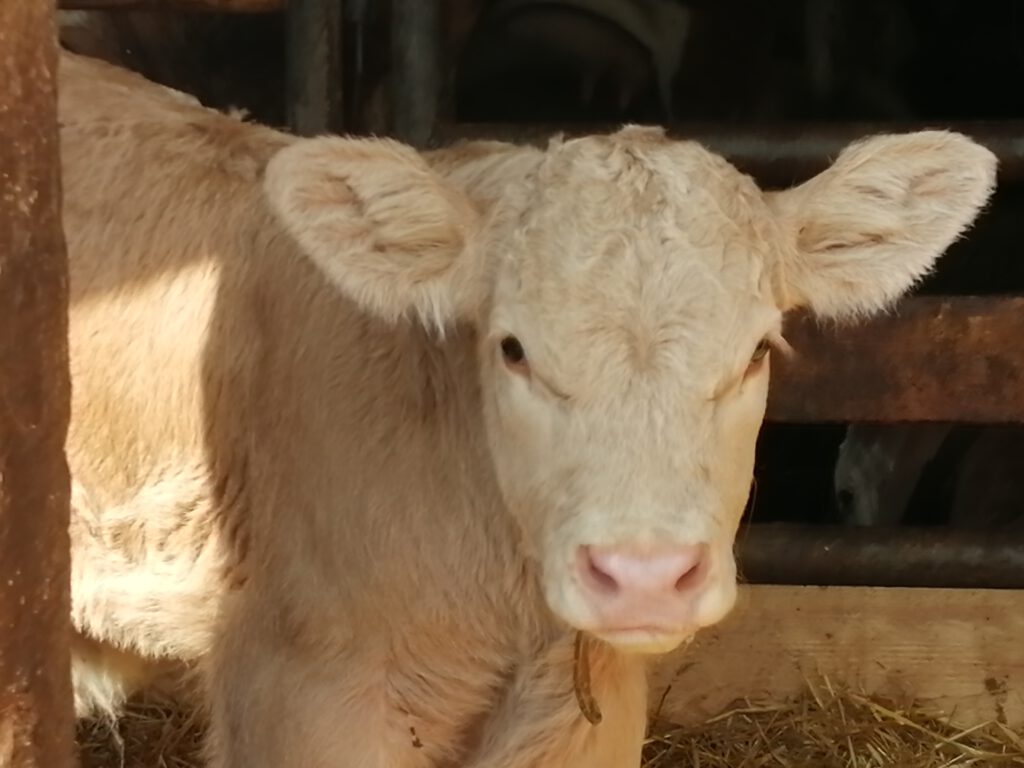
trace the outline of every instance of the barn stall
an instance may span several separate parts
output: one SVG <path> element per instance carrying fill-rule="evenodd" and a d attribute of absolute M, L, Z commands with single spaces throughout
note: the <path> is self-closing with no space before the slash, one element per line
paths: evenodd
<path fill-rule="evenodd" d="M 1024 462 L 1023 389 L 1024 273 L 1014 258 L 1024 222 L 1024 102 L 993 73 L 1015 80 L 1024 64 L 1019 44 L 1024 18 L 1011 4 L 848 0 L 753 2 L 582 0 L 551 2 L 434 0 L 216 0 L 61 0 L 61 38 L 66 47 L 119 62 L 220 108 L 241 108 L 257 119 L 308 135 L 320 132 L 387 133 L 424 148 L 476 136 L 541 142 L 548 136 L 605 130 L 625 121 L 663 123 L 673 135 L 700 139 L 771 188 L 792 185 L 824 167 L 847 142 L 876 131 L 951 126 L 981 141 L 1000 156 L 1000 186 L 994 203 L 971 233 L 944 256 L 937 271 L 888 316 L 856 329 L 820 326 L 795 316 L 785 331 L 798 356 L 777 366 L 759 452 L 757 484 L 737 546 L 745 586 L 734 615 L 658 665 L 652 692 L 651 765 L 902 765 L 1011 764 L 1024 762 L 1024 527 L 1016 503 Z M 45 446 L 18 435 L 18 409 L 2 413 L 4 476 L 13 479 L 26 451 L 38 451 L 52 469 L 3 495 L 3 568 L 20 579 L 0 590 L 0 616 L 55 643 L 28 648 L 18 633 L 5 633 L 0 664 L 4 682 L 42 662 L 54 681 L 29 697 L 28 714 L 65 717 L 62 626 L 24 610 L 25 597 L 57 583 L 19 564 L 29 544 L 55 554 L 45 576 L 63 572 L 66 479 L 53 447 L 66 427 L 66 364 L 60 344 L 62 258 L 53 213 L 32 218 L 44 243 L 16 239 L 25 226 L 12 208 L 8 249 L 0 290 L 31 299 L 0 302 L 5 336 L 0 388 L 47 399 L 38 419 Z M 147 700 L 117 724 L 85 723 L 79 734 L 87 765 L 193 764 L 200 725 L 195 714 Z M 33 133 L 36 149 L 37 204 L 53 205 L 52 143 Z M 21 120 L 53 126 L 50 109 L 11 87 L 3 103 L 24 103 Z M 22 17 L 8 4 L 0 29 L 43 31 L 46 9 Z M 11 72 L 53 71 L 7 40 Z M 15 364 L 27 333 L 40 334 L 48 356 Z M 17 270 L 19 254 L 45 250 L 54 258 Z M 859 479 L 860 486 L 838 486 L 840 455 Z M 60 749 L 58 728 L 29 749 Z M 852 426 L 875 429 L 873 441 L 856 442 Z M 15 765 L 60 765 L 60 759 L 28 757 Z M 880 451 L 885 471 L 863 478 Z M 10 153 L 3 169 L 25 162 L 25 153 Z M 17 511 L 31 505 L 48 513 L 35 519 Z M 50 604 L 63 605 L 67 594 L 46 594 Z"/>

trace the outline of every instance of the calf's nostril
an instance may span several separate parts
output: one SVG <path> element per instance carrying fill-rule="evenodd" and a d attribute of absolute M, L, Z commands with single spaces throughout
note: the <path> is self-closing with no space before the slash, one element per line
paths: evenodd
<path fill-rule="evenodd" d="M 604 570 L 594 561 L 593 557 L 587 556 L 587 566 L 589 574 L 595 585 L 599 587 L 602 591 L 613 593 L 618 591 L 619 585 L 615 578 Z"/>
<path fill-rule="evenodd" d="M 700 578 L 702 569 L 702 561 L 699 561 L 694 564 L 678 578 L 675 584 L 675 590 L 679 592 L 685 591 L 696 585 Z"/>

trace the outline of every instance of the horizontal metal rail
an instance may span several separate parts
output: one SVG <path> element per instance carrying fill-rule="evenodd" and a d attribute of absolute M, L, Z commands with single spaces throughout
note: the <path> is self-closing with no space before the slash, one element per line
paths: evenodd
<path fill-rule="evenodd" d="M 935 123 L 881 123 L 873 122 L 801 123 L 770 125 L 741 125 L 699 122 L 674 124 L 666 127 L 670 136 L 696 140 L 722 155 L 766 186 L 787 186 L 806 179 L 826 168 L 846 145 L 868 135 L 889 132 L 905 132 L 933 128 L 956 130 L 972 137 L 993 151 L 1000 160 L 1000 182 L 1024 182 L 1024 121 L 975 122 Z M 525 124 L 450 123 L 438 126 L 436 134 L 439 145 L 466 139 L 493 139 L 526 143 L 541 143 L 556 133 L 572 136 L 613 131 L 619 126 L 611 124 L 569 124 L 565 125 Z"/>
<path fill-rule="evenodd" d="M 945 528 L 869 528 L 780 524 L 753 524 L 739 531 L 736 548 L 741 578 L 749 583 L 789 585 L 1017 589 L 1024 589 L 1024 528 L 1018 532 L 965 530 Z"/>

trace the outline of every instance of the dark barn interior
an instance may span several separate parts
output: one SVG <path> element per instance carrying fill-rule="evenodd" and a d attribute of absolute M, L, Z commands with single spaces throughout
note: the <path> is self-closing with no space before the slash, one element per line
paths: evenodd
<path fill-rule="evenodd" d="M 326 48 L 339 58 L 328 101 L 337 100 L 326 126 L 341 132 L 393 134 L 427 146 L 465 135 L 540 136 L 537 125 L 580 132 L 625 122 L 666 123 L 676 134 L 705 137 L 768 186 L 785 186 L 807 177 L 804 155 L 831 156 L 847 141 L 869 132 L 912 126 L 957 128 L 1000 150 L 1001 177 L 995 200 L 974 229 L 941 259 L 937 271 L 917 288 L 918 295 L 1014 295 L 1024 290 L 1024 267 L 1016 248 L 1024 239 L 1024 188 L 1020 185 L 1024 146 L 1024 91 L 1014 85 L 1024 79 L 1024 6 L 1001 0 L 642 0 L 445 0 L 441 3 L 345 1 Z M 749 517 L 754 523 L 849 524 L 896 527 L 954 526 L 977 535 L 1021 524 L 1016 501 L 1024 468 L 1024 431 L 1013 425 L 951 422 L 939 437 L 922 438 L 913 423 L 889 424 L 867 442 L 852 447 L 849 461 L 858 484 L 869 453 L 886 477 L 870 487 L 838 483 L 834 477 L 847 422 L 780 423 L 770 418 L 762 433 Z M 287 45 L 301 23 L 269 1 L 263 14 L 222 14 L 162 10 L 66 11 L 61 34 L 66 47 L 121 62 L 160 82 L 191 92 L 211 107 L 244 109 L 253 119 L 282 126 L 291 123 L 289 70 L 316 53 Z M 413 66 L 402 54 L 428 42 L 435 58 Z M 877 494 L 886 513 L 853 510 L 867 491 Z M 976 562 L 950 549 L 951 567 Z M 404 26 L 393 24 L 397 7 L 414 19 Z M 879 436 L 888 451 L 878 465 Z"/>

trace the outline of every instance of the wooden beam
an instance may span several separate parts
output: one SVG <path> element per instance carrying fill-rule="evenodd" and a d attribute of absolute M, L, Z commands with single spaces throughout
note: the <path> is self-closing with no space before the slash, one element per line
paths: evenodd
<path fill-rule="evenodd" d="M 111 10 L 115 11 L 136 10 L 201 11 L 224 13 L 262 13 L 283 11 L 287 5 L 287 0 L 59 0 L 58 4 L 59 10 Z"/>
<path fill-rule="evenodd" d="M 73 718 L 70 687 L 69 478 L 64 452 L 70 409 L 67 335 L 67 262 L 60 215 L 61 191 L 56 103 L 57 42 L 53 3 L 42 0 L 0 1 L 0 181 L 0 766 L 15 768 L 70 768 L 73 764 Z"/>
<path fill-rule="evenodd" d="M 736 609 L 721 624 L 698 635 L 692 644 L 661 659 L 652 672 L 651 705 L 663 719 L 684 725 L 697 725 L 747 699 L 755 704 L 785 703 L 825 680 L 905 705 L 914 702 L 932 715 L 948 718 L 955 727 L 968 727 L 996 719 L 1014 728 L 1024 727 L 1024 591 L 891 588 L 743 586 Z"/>
<path fill-rule="evenodd" d="M 904 301 L 891 313 L 861 325 L 842 328 L 824 325 L 804 316 L 793 317 L 784 333 L 798 355 L 790 361 L 774 356 L 767 419 L 779 422 L 911 421 L 1024 422 L 1024 297 L 916 297 Z"/>

